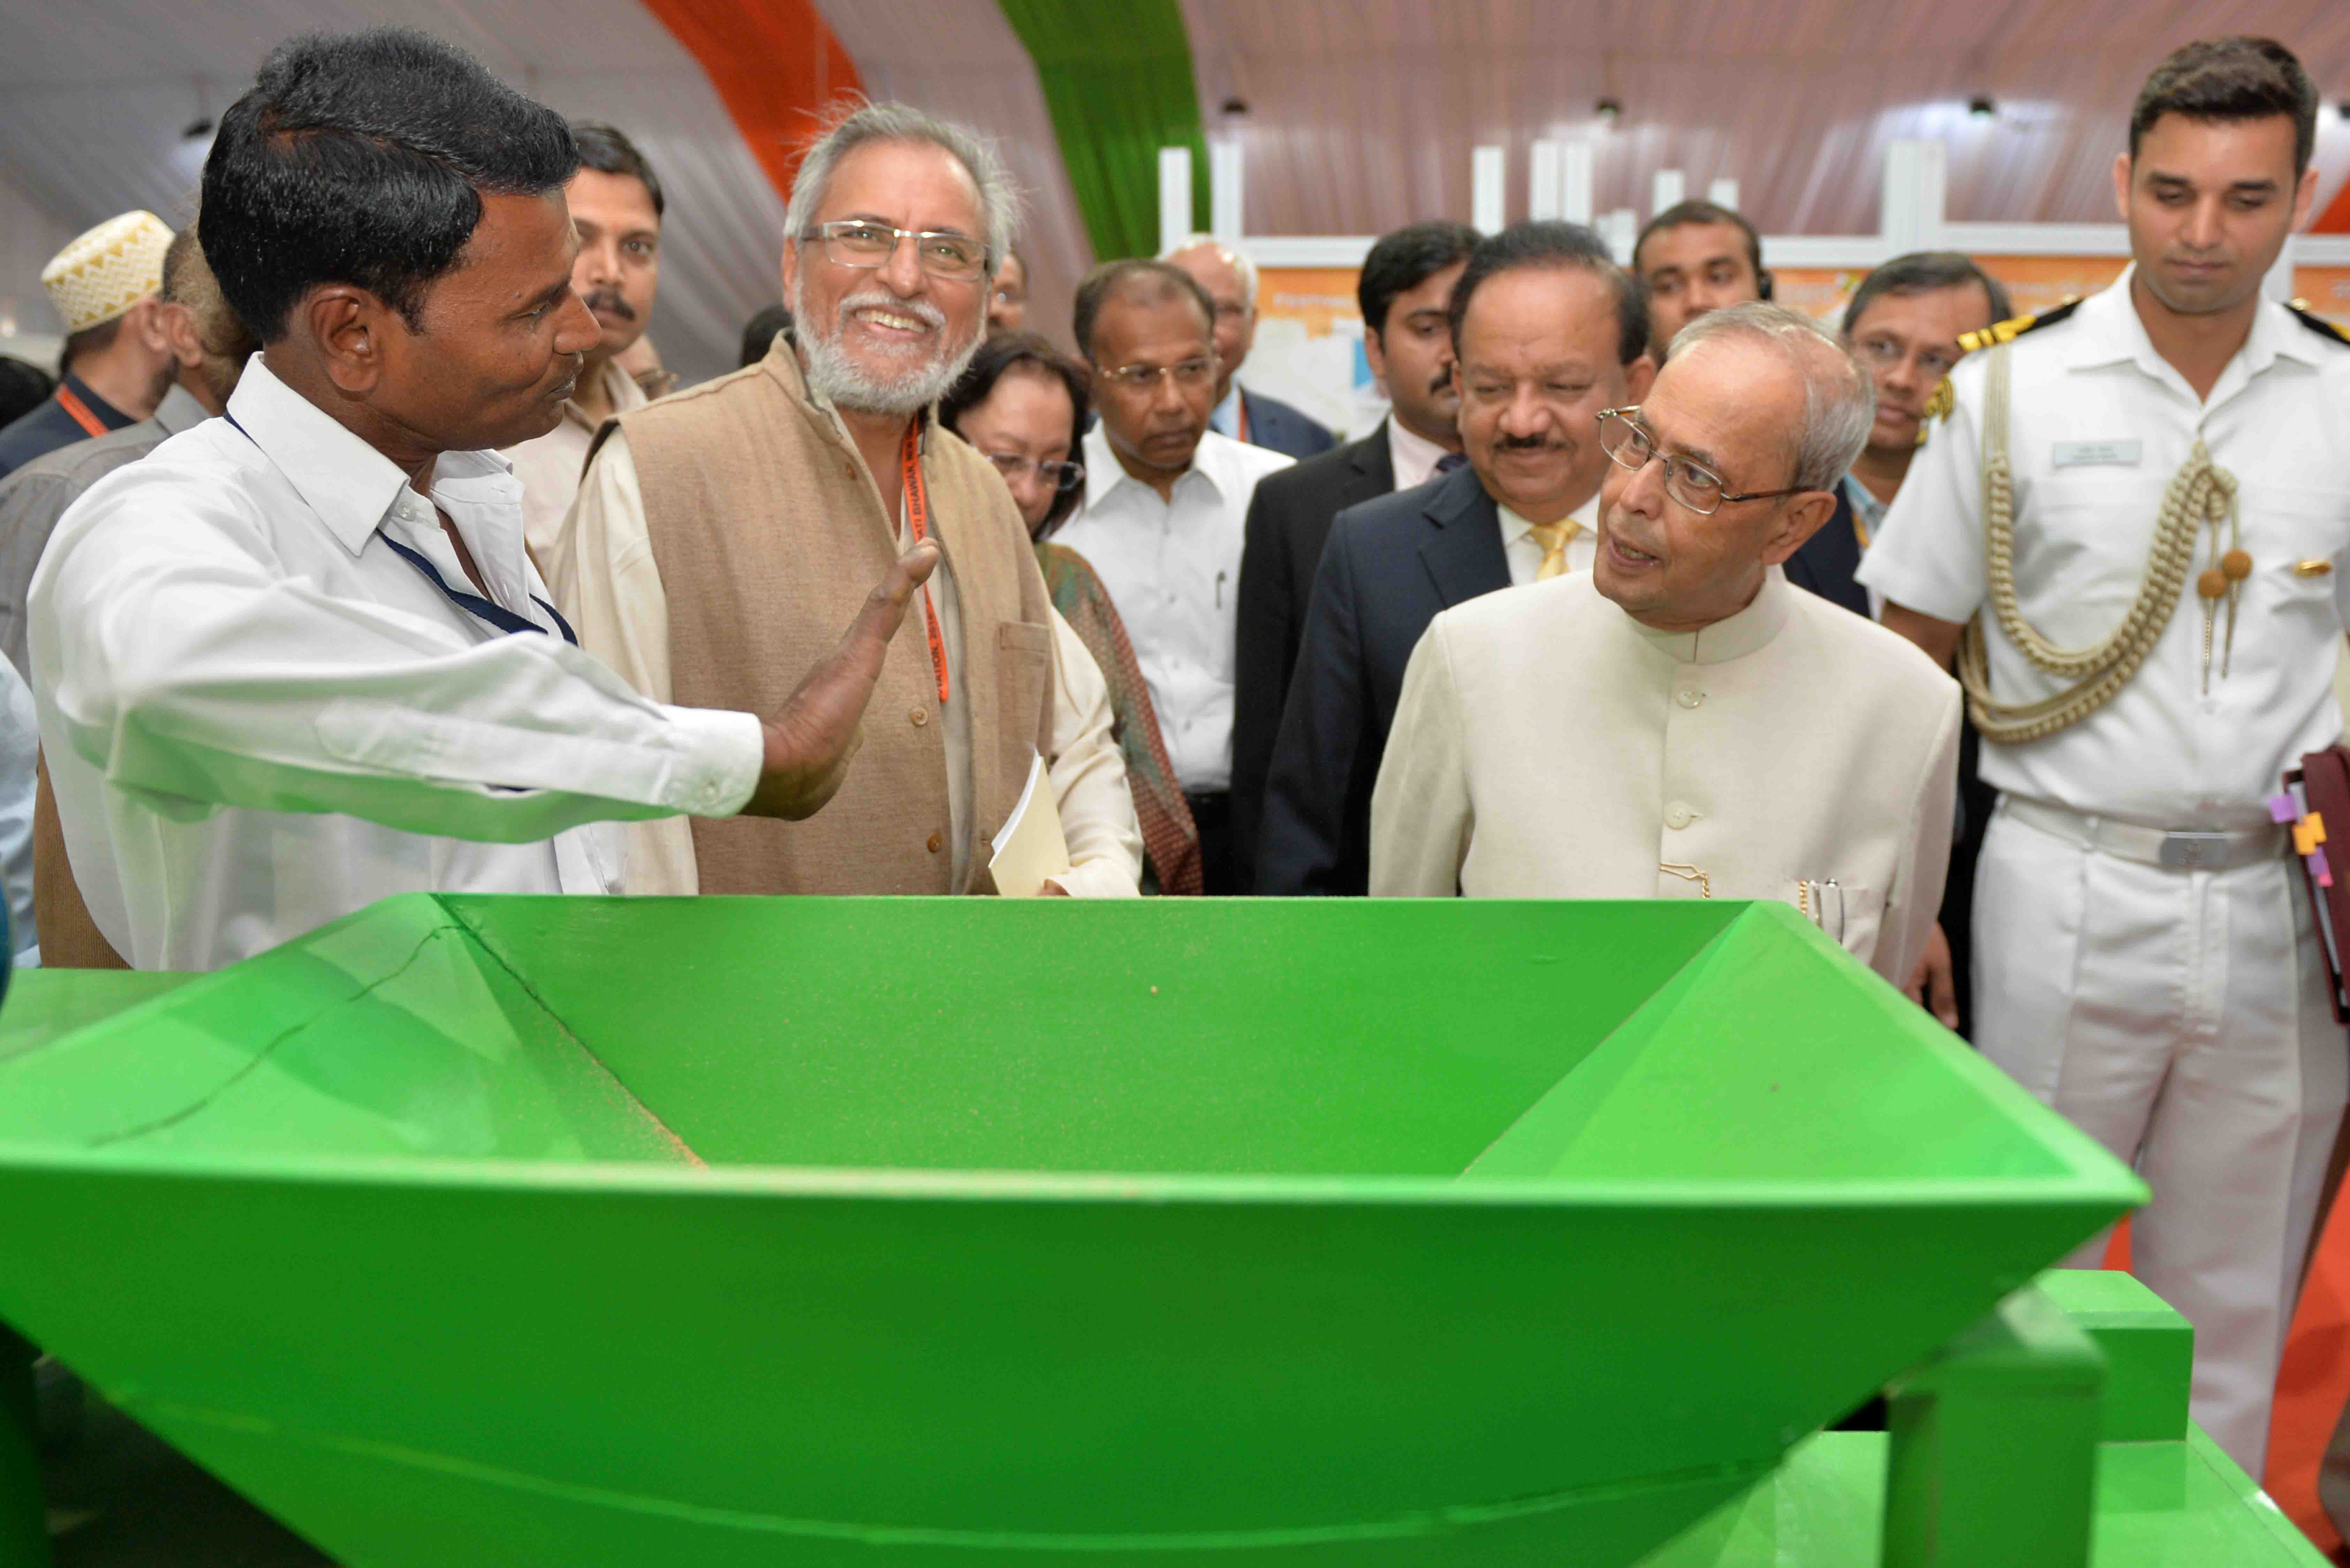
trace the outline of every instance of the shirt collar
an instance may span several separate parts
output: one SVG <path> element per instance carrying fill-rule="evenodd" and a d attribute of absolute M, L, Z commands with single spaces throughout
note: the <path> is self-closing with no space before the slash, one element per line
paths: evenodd
<path fill-rule="evenodd" d="M 1744 608 L 1695 632 L 1670 632 L 1650 628 L 1624 612 L 1623 621 L 1656 649 L 1679 663 L 1700 665 L 1722 664 L 1752 655 L 1770 643 L 1783 628 L 1793 610 L 1793 596 L 1798 591 L 1788 585 L 1780 566 L 1766 567 L 1764 581 L 1754 599 Z"/>
<path fill-rule="evenodd" d="M 1385 421 L 1392 466 L 1399 489 L 1413 488 L 1434 475 L 1437 463 L 1447 454 L 1447 449 L 1425 439 L 1405 426 L 1390 413 Z"/>
<path fill-rule="evenodd" d="M 166 392 L 151 419 L 166 434 L 176 435 L 194 427 L 212 417 L 200 402 L 175 382 Z"/>
<path fill-rule="evenodd" d="M 1841 483 L 1846 498 L 1865 532 L 1873 536 L 1879 531 L 1880 525 L 1889 508 L 1889 504 L 1878 501 L 1855 473 L 1847 472 Z"/>
<path fill-rule="evenodd" d="M 617 358 L 605 362 L 598 373 L 605 384 L 608 399 L 615 413 L 629 411 L 646 405 L 650 400 L 635 379 L 620 369 Z M 565 420 L 592 432 L 598 428 L 598 421 L 592 421 L 575 398 L 563 404 L 563 416 Z"/>
<path fill-rule="evenodd" d="M 1127 472 L 1111 447 L 1104 426 L 1098 420 L 1083 441 L 1089 493 L 1088 510 L 1128 486 L 1158 502 L 1156 491 Z M 1190 466 L 1175 480 L 1174 492 L 1196 484 L 1205 484 L 1212 497 L 1219 501 L 1232 489 L 1228 470 L 1230 458 L 1243 444 L 1211 430 L 1203 434 Z M 1096 476 L 1106 476 L 1107 482 L 1096 488 Z"/>
<path fill-rule="evenodd" d="M 1225 398 L 1211 411 L 1210 423 L 1212 431 L 1231 438 L 1238 435 L 1241 409 L 1242 389 L 1235 379 Z"/>
<path fill-rule="evenodd" d="M 1515 543 L 1529 533 L 1534 525 L 1523 516 L 1496 500 L 1503 540 L 1505 546 Z M 1563 521 L 1574 522 L 1582 531 L 1595 531 L 1600 494 L 1596 491 L 1585 503 L 1571 511 Z"/>
<path fill-rule="evenodd" d="M 2094 369 L 2128 361 L 2155 380 L 2184 386 L 2184 380 L 2155 348 L 2129 294 L 2136 269 L 2134 261 L 2110 287 L 2082 300 L 2070 321 L 2082 329 L 2069 335 L 2064 361 L 2071 369 Z M 2255 312 L 2247 338 L 2228 369 L 2232 372 L 2240 367 L 2245 379 L 2262 373 L 2281 356 L 2313 367 L 2321 364 L 2321 352 L 2313 335 L 2300 329 L 2282 307 L 2263 297 Z M 2237 379 L 2225 371 L 2208 405 L 2222 400 L 2222 387 Z"/>
<path fill-rule="evenodd" d="M 275 376 L 262 354 L 253 356 L 229 401 L 229 415 L 266 459 L 270 461 L 345 548 L 357 556 L 396 504 L 409 479 L 392 462 Z M 506 461 L 494 452 L 444 452 L 435 465 L 432 490 L 473 504 L 519 504 L 520 489 Z"/>

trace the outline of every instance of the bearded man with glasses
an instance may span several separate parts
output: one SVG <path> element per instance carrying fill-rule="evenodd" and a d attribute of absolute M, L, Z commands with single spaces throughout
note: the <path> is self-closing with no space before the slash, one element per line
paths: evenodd
<path fill-rule="evenodd" d="M 794 320 L 760 362 L 607 424 L 548 576 L 587 649 L 658 701 L 728 691 L 742 701 L 795 680 L 820 651 L 811 630 L 863 597 L 867 561 L 891 559 L 914 540 L 935 540 L 944 557 L 893 639 L 864 729 L 858 774 L 816 830 L 706 832 L 666 824 L 630 831 L 630 891 L 776 894 L 992 893 L 989 843 L 1008 823 L 1039 758 L 1047 769 L 1071 862 L 1044 890 L 1083 896 L 1134 896 L 1141 846 L 1098 669 L 1052 605 L 1014 500 L 989 461 L 936 422 L 934 409 L 983 342 L 988 292 L 1014 243 L 1018 205 L 997 153 L 973 132 L 899 104 L 857 108 L 818 138 L 803 161 L 787 205 L 782 295 Z"/>
<path fill-rule="evenodd" d="M 1216 433 L 1209 426 L 1218 373 L 1214 302 L 1192 276 L 1164 263 L 1129 259 L 1100 265 L 1081 283 L 1076 299 L 1074 334 L 1087 363 L 1099 421 L 1082 448 L 1088 493 L 1085 509 L 1057 535 L 1058 542 L 1083 556 L 1107 588 L 1127 629 L 1159 718 L 1165 745 L 1199 834 L 1204 893 L 1215 895 L 1238 891 L 1231 811 L 1238 585 L 1246 515 L 1259 480 L 1291 465 L 1292 458 Z"/>
<path fill-rule="evenodd" d="M 1596 440 L 1613 464 L 1602 489 L 1594 569 L 1471 600 L 1437 616 L 1412 655 L 1373 800 L 1370 890 L 1374 896 L 1774 898 L 1794 907 L 1853 954 L 1898 984 L 1908 980 L 1931 932 L 1947 866 L 1960 722 L 1958 686 L 1903 639 L 1788 584 L 1782 565 L 1835 510 L 1835 486 L 1866 441 L 1875 410 L 1871 380 L 1836 342 L 1799 313 L 1758 302 L 1711 312 L 1684 328 L 1640 406 L 1599 412 Z"/>

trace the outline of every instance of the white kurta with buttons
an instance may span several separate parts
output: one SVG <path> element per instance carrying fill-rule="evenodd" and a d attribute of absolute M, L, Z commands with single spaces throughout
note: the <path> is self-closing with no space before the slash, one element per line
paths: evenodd
<path fill-rule="evenodd" d="M 1089 496 L 1085 509 L 1054 535 L 1054 541 L 1083 555 L 1106 586 L 1129 636 L 1180 787 L 1191 794 L 1222 793 L 1230 787 L 1238 580 L 1246 514 L 1258 480 L 1294 463 L 1290 457 L 1210 432 L 1203 434 L 1190 468 L 1175 482 L 1169 501 L 1123 471 L 1098 423 L 1083 443 Z"/>
<path fill-rule="evenodd" d="M 237 423 L 211 420 L 92 487 L 61 519 L 30 589 L 30 648 L 40 726 L 72 870 L 100 932 L 137 968 L 209 970 L 262 950 L 384 897 L 411 891 L 617 892 L 619 819 L 739 811 L 760 777 L 764 734 L 755 716 L 653 703 L 561 637 L 525 549 L 519 485 L 494 452 L 448 452 L 437 460 L 428 504 L 398 467 L 286 385 L 255 356 L 229 404 Z M 540 630 L 504 632 L 461 606 L 389 545 L 392 538 L 426 557 L 452 588 L 470 586 L 434 508 L 460 530 L 496 605 Z"/>
<path fill-rule="evenodd" d="M 1889 980 L 1907 981 L 1932 926 L 1946 875 L 1960 729 L 1959 688 L 1908 642 L 1788 584 L 1775 566 L 1748 607 L 1696 633 L 1662 633 L 1636 622 L 1582 574 L 1475 598 L 1440 614 L 1413 653 L 1372 804 L 1372 895 L 1622 898 L 1773 898 L 1822 911 L 1827 931 Z"/>

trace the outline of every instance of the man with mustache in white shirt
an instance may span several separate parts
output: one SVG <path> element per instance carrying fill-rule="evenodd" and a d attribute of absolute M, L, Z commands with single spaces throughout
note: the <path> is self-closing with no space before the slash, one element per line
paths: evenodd
<path fill-rule="evenodd" d="M 253 88 L 225 112 L 205 167 L 199 234 L 224 296 L 262 340 L 225 410 L 93 486 L 60 520 L 31 586 L 29 649 L 42 738 L 74 877 L 106 941 L 138 969 L 213 970 L 396 893 L 608 892 L 622 888 L 613 822 L 680 814 L 808 815 L 839 787 L 892 635 L 938 556 L 925 546 L 889 557 L 846 639 L 762 716 L 646 701 L 577 646 L 525 551 L 519 486 L 495 450 L 550 430 L 598 329 L 571 285 L 577 236 L 562 194 L 578 155 L 562 118 L 501 85 L 469 57 L 421 33 L 388 30 L 298 38 L 272 52 Z"/>

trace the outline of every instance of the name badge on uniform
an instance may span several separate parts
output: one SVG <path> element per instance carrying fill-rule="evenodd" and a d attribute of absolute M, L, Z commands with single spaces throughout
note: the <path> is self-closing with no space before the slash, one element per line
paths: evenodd
<path fill-rule="evenodd" d="M 2055 469 L 2081 466 L 2137 466 L 2142 461 L 2142 441 L 2137 439 L 2092 441 L 2054 442 L 2053 462 Z"/>

